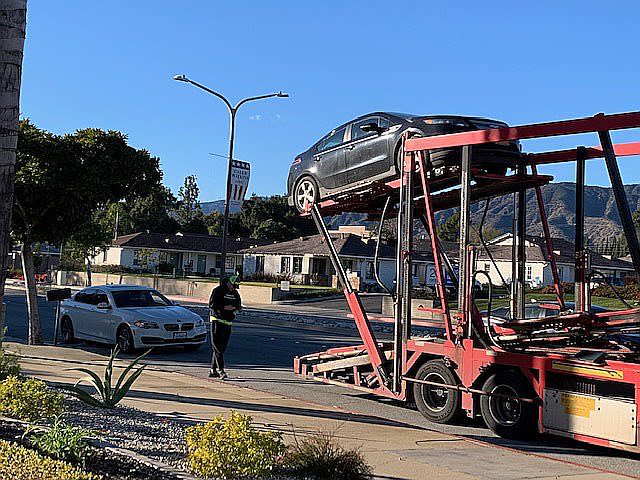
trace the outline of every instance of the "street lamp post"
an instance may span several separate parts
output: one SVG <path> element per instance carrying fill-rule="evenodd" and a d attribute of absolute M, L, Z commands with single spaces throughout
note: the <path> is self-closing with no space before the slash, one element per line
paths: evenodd
<path fill-rule="evenodd" d="M 221 99 L 229 110 L 230 118 L 229 147 L 227 171 L 226 193 L 223 226 L 223 230 L 221 252 L 221 259 L 222 263 L 221 267 L 220 282 L 224 276 L 226 269 L 227 244 L 231 188 L 232 181 L 231 178 L 234 142 L 236 113 L 243 104 L 253 101 L 274 97 L 287 98 L 288 94 L 281 91 L 274 93 L 249 97 L 242 99 L 234 106 L 231 103 L 225 96 L 201 84 L 190 79 L 183 74 L 173 76 L 173 80 L 189 83 Z"/>

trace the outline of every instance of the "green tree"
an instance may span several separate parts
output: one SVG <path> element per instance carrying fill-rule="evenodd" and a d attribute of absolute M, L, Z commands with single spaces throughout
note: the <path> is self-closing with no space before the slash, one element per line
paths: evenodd
<path fill-rule="evenodd" d="M 34 270 L 32 244 L 37 241 L 58 244 L 64 241 L 84 260 L 108 243 L 113 235 L 112 225 L 106 226 L 97 221 L 100 212 L 119 200 L 133 201 L 139 196 L 148 195 L 151 188 L 160 182 L 159 160 L 144 150 L 137 150 L 127 144 L 126 136 L 119 132 L 88 129 L 64 136 L 54 135 L 38 128 L 27 120 L 21 122 L 18 141 L 13 228 L 13 234 L 22 247 L 22 260 L 27 292 L 27 302 L 29 318 L 29 343 L 39 343 L 41 339 Z"/>
<path fill-rule="evenodd" d="M 273 219 L 267 219 L 257 226 L 252 233 L 251 238 L 260 239 L 265 239 L 281 241 L 290 239 L 292 234 L 295 234 L 295 229 L 281 222 L 279 222 Z"/>
<path fill-rule="evenodd" d="M 196 176 L 190 175 L 185 177 L 184 184 L 179 189 L 176 213 L 178 222 L 182 231 L 194 233 L 206 233 L 207 227 L 204 221 L 204 216 L 200 205 L 199 196 L 199 189 Z"/>
<path fill-rule="evenodd" d="M 456 242 L 459 241 L 460 231 L 460 215 L 459 211 L 457 211 L 444 221 L 444 222 L 437 226 L 437 233 L 440 240 Z"/>

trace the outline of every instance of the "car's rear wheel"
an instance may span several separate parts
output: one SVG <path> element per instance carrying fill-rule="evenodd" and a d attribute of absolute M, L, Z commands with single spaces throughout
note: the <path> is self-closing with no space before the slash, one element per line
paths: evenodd
<path fill-rule="evenodd" d="M 66 344 L 71 344 L 76 342 L 72 321 L 69 316 L 64 316 L 61 320 L 61 327 L 60 325 L 61 332 L 62 342 Z"/>
<path fill-rule="evenodd" d="M 450 423 L 457 419 L 461 414 L 461 394 L 459 390 L 452 388 L 447 388 L 441 385 L 457 385 L 458 381 L 454 373 L 445 364 L 442 360 L 437 359 L 428 361 L 420 368 L 416 374 L 416 378 L 421 381 L 432 382 L 439 385 L 419 383 L 415 383 L 413 387 L 413 394 L 415 403 L 419 411 L 429 420 L 438 423 Z"/>
<path fill-rule="evenodd" d="M 302 213 L 307 211 L 319 198 L 319 189 L 315 180 L 309 176 L 303 176 L 296 184 L 294 192 L 294 203 L 297 210 Z"/>
<path fill-rule="evenodd" d="M 125 325 L 121 325 L 118 329 L 116 336 L 116 341 L 117 345 L 121 352 L 126 353 L 132 353 L 134 350 L 134 342 L 133 335 L 129 327 Z"/>
<path fill-rule="evenodd" d="M 513 439 L 524 439 L 531 438 L 537 432 L 538 420 L 538 408 L 536 404 L 523 401 L 519 398 L 535 398 L 532 386 L 518 373 L 510 371 L 503 371 L 492 374 L 485 382 L 481 389 L 495 395 L 483 395 L 480 400 L 480 408 L 483 419 L 489 428 L 495 433 L 501 437 Z"/>

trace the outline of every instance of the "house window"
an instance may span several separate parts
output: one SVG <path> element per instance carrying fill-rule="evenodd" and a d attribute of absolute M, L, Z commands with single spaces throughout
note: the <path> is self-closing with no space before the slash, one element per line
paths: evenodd
<path fill-rule="evenodd" d="M 164 264 L 169 263 L 169 260 L 168 255 L 166 251 L 161 251 L 159 254 L 159 263 L 163 263 Z"/>
<path fill-rule="evenodd" d="M 291 257 L 286 256 L 282 256 L 284 257 L 281 257 L 281 264 L 280 273 L 290 273 L 290 267 Z"/>
<path fill-rule="evenodd" d="M 292 273 L 294 274 L 298 274 L 302 273 L 302 264 L 303 258 L 301 257 L 293 257 L 293 266 Z"/>
<path fill-rule="evenodd" d="M 135 266 L 139 266 L 141 263 L 141 259 L 140 250 L 134 250 L 133 259 L 133 265 Z"/>
<path fill-rule="evenodd" d="M 353 271 L 353 260 L 349 259 L 343 261 L 344 269 L 348 271 Z"/>
<path fill-rule="evenodd" d="M 532 268 L 531 266 L 527 266 L 526 269 L 526 278 L 527 280 L 531 280 L 532 278 Z"/>
<path fill-rule="evenodd" d="M 367 279 L 373 279 L 374 277 L 374 263 L 371 261 L 367 261 L 367 265 L 366 276 Z"/>
<path fill-rule="evenodd" d="M 558 277 L 559 281 L 562 281 L 563 279 L 563 267 L 558 267 Z"/>
<path fill-rule="evenodd" d="M 220 255 L 216 255 L 215 260 L 215 268 L 217 269 L 221 269 L 222 267 L 222 258 Z"/>
<path fill-rule="evenodd" d="M 486 273 L 490 273 L 491 267 L 490 263 L 485 263 L 484 266 L 484 270 Z"/>
<path fill-rule="evenodd" d="M 325 275 L 326 273 L 326 259 L 324 258 L 312 258 L 311 261 L 311 273 L 314 274 L 321 275 Z"/>
<path fill-rule="evenodd" d="M 106 249 L 104 249 L 103 252 L 103 262 L 107 262 L 107 254 L 108 250 Z"/>
<path fill-rule="evenodd" d="M 256 261 L 255 272 L 258 273 L 264 273 L 265 261 L 265 257 L 263 256 L 258 256 L 257 258 L 256 256 Z"/>

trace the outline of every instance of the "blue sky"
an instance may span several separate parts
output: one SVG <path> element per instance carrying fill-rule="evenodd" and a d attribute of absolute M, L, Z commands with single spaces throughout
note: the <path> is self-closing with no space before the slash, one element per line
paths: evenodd
<path fill-rule="evenodd" d="M 289 99 L 271 99 L 244 106 L 238 117 L 235 157 L 252 162 L 251 191 L 261 194 L 284 193 L 288 168 L 294 157 L 333 127 L 368 111 L 383 110 L 417 113 L 450 113 L 488 116 L 517 124 L 640 109 L 640 58 L 637 25 L 640 18 L 639 1 L 434 2 L 334 1 L 239 1 L 112 0 L 105 2 L 81 0 L 30 0 L 21 105 L 21 114 L 47 130 L 62 133 L 90 126 L 124 131 L 134 146 L 146 148 L 161 159 L 166 184 L 176 191 L 186 175 L 197 174 L 203 201 L 224 197 L 225 159 L 208 155 L 227 151 L 228 115 L 222 102 L 192 87 L 172 80 L 173 74 L 184 73 L 237 101 L 242 97 L 282 90 L 292 95 Z M 524 143 L 528 151 L 598 144 L 595 135 Z M 640 183 L 639 157 L 620 160 L 625 183 Z M 601 160 L 589 162 L 587 179 L 590 184 L 609 185 Z M 564 182 L 574 180 L 572 165 L 544 169 Z M 638 130 L 614 134 L 614 141 L 639 140 Z"/>

